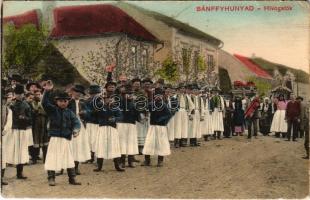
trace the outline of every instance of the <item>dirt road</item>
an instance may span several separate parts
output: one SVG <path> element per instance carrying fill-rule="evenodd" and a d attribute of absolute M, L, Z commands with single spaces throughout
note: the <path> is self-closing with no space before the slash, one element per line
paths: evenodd
<path fill-rule="evenodd" d="M 304 155 L 303 140 L 296 142 L 289 142 L 269 136 L 267 137 L 261 136 L 249 142 L 245 137 L 239 137 L 217 141 L 202 142 L 202 147 L 189 147 L 178 149 L 172 149 L 172 154 L 165 159 L 163 168 L 156 168 L 156 159 L 152 160 L 153 167 L 144 167 L 138 166 L 133 169 L 128 169 L 123 173 L 119 173 L 114 170 L 112 161 L 105 161 L 104 166 L 105 172 L 93 172 L 94 164 L 82 164 L 81 169 L 82 174 L 76 178 L 82 182 L 82 186 L 72 186 L 68 184 L 66 174 L 56 178 L 57 185 L 53 187 L 48 186 L 43 164 L 26 166 L 24 171 L 28 178 L 27 180 L 16 180 L 15 175 L 15 168 L 8 167 L 5 176 L 10 185 L 4 187 L 2 195 L 6 197 L 40 197 L 51 198 L 56 197 L 79 198 L 87 197 L 98 198 L 220 198 L 305 198 L 309 193 L 309 181 L 308 174 L 310 161 L 300 158 Z M 138 159 L 143 160 L 143 156 L 137 156 Z"/>

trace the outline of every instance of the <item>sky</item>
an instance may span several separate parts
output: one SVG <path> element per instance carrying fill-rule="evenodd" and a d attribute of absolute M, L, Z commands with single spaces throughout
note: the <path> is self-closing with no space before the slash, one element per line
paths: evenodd
<path fill-rule="evenodd" d="M 270 61 L 282 64 L 309 72 L 310 63 L 310 43 L 309 39 L 310 35 L 310 6 L 309 2 L 295 1 L 207 1 L 161 1 L 163 2 L 155 1 L 130 1 L 132 3 L 150 10 L 156 11 L 186 23 L 203 31 L 219 39 L 225 43 L 223 49 L 233 54 L 235 53 L 250 57 L 254 55 L 257 57 L 261 57 Z M 41 9 L 44 4 L 40 1 L 6 1 L 4 4 L 4 16 L 8 16 L 22 13 L 29 10 L 37 8 Z M 253 6 L 255 11 L 221 11 L 197 12 L 196 6 Z M 55 6 L 77 5 L 109 3 L 110 2 L 90 1 L 57 1 Z M 292 10 L 283 11 L 279 12 L 275 11 L 265 11 L 263 6 L 291 6 Z"/>

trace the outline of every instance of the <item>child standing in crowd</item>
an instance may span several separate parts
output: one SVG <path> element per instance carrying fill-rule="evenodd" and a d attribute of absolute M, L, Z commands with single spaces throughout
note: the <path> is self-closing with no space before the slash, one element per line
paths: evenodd
<path fill-rule="evenodd" d="M 244 129 L 244 111 L 242 105 L 242 101 L 241 97 L 236 97 L 234 104 L 233 122 L 234 126 L 234 132 L 236 136 L 240 135 L 241 136 L 243 135 Z"/>
<path fill-rule="evenodd" d="M 27 102 L 23 100 L 24 96 L 24 86 L 17 84 L 14 89 L 15 100 L 10 107 L 12 111 L 12 127 L 11 125 L 12 130 L 8 133 L 6 140 L 7 144 L 6 143 L 7 151 L 7 163 L 16 165 L 17 173 L 17 179 L 27 179 L 27 177 L 23 175 L 23 166 L 29 162 L 28 146 L 29 142 L 29 131 L 32 131 L 31 126 L 32 121 L 31 114 L 31 109 Z"/>
<path fill-rule="evenodd" d="M 81 183 L 77 182 L 75 178 L 76 174 L 74 169 L 75 165 L 73 155 L 71 144 L 72 136 L 77 137 L 81 128 L 81 124 L 79 120 L 73 112 L 68 108 L 69 100 L 71 99 L 67 93 L 59 91 L 56 94 L 54 98 L 56 103 L 54 104 L 49 100 L 50 96 L 50 92 L 53 88 L 53 84 L 49 81 L 44 87 L 45 91 L 43 96 L 42 105 L 49 118 L 49 122 L 48 133 L 50 137 L 50 141 L 47 152 L 45 165 L 45 169 L 48 173 L 48 180 L 50 186 L 55 186 L 55 171 L 66 169 L 69 177 L 69 184 L 76 185 L 81 185 Z"/>
<path fill-rule="evenodd" d="M 149 107 L 150 113 L 150 126 L 148 130 L 144 147 L 143 152 L 145 156 L 145 160 L 142 166 L 150 166 L 151 162 L 150 155 L 158 155 L 158 162 L 157 166 L 160 167 L 163 165 L 164 156 L 170 155 L 171 151 L 170 150 L 170 146 L 167 133 L 167 125 L 172 115 L 163 99 L 164 92 L 161 88 L 156 88 L 154 95 L 154 100 L 150 103 Z"/>

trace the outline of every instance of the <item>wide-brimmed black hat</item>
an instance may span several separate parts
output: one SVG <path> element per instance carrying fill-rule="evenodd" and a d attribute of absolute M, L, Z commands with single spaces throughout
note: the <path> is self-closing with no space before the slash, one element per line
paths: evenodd
<path fill-rule="evenodd" d="M 14 89 L 14 93 L 17 94 L 23 94 L 24 92 L 24 86 L 20 84 L 17 84 L 15 88 Z"/>
<path fill-rule="evenodd" d="M 132 82 L 130 83 L 139 82 L 141 83 L 141 79 L 137 78 L 135 78 L 130 81 Z"/>
<path fill-rule="evenodd" d="M 142 80 L 142 83 L 148 83 L 153 84 L 153 82 L 150 78 L 146 78 Z"/>
<path fill-rule="evenodd" d="M 118 85 L 114 82 L 108 82 L 105 84 L 105 88 L 106 88 L 111 85 L 117 86 Z"/>
<path fill-rule="evenodd" d="M 18 82 L 22 82 L 23 79 L 21 78 L 23 77 L 17 74 L 13 74 L 13 75 L 9 77 L 10 82 L 11 81 L 14 80 Z"/>
<path fill-rule="evenodd" d="M 47 74 L 42 74 L 40 80 L 41 81 L 46 81 L 51 80 L 51 76 L 50 78 Z"/>
<path fill-rule="evenodd" d="M 165 84 L 164 87 L 164 89 L 169 89 L 167 88 L 172 89 L 172 85 L 170 84 Z"/>
<path fill-rule="evenodd" d="M 157 79 L 159 80 L 155 83 L 163 84 L 161 85 L 165 84 L 165 83 L 164 79 Z"/>
<path fill-rule="evenodd" d="M 29 82 L 26 86 L 26 90 L 30 91 L 29 90 L 32 85 L 34 85 L 39 89 L 41 89 L 41 87 L 39 83 L 35 82 Z"/>
<path fill-rule="evenodd" d="M 75 85 L 74 86 L 72 89 L 74 91 L 82 94 L 85 95 L 85 87 L 81 85 L 77 85 L 79 84 Z"/>
<path fill-rule="evenodd" d="M 197 83 L 195 83 L 191 85 L 191 89 L 194 90 L 199 90 L 200 89 Z"/>
<path fill-rule="evenodd" d="M 67 92 L 63 91 L 59 91 L 55 93 L 54 99 L 57 100 L 70 100 L 71 98 Z"/>
<path fill-rule="evenodd" d="M 220 88 L 216 87 L 212 87 L 211 92 L 216 92 L 214 91 L 220 92 L 221 91 Z"/>
<path fill-rule="evenodd" d="M 101 93 L 102 90 L 100 86 L 98 85 L 90 85 L 88 91 L 89 89 L 89 94 L 97 94 Z"/>
<path fill-rule="evenodd" d="M 178 89 L 185 88 L 185 84 L 183 83 L 179 83 L 178 88 L 177 86 Z"/>
<path fill-rule="evenodd" d="M 155 88 L 154 95 L 164 95 L 164 93 L 165 93 L 163 89 L 159 88 Z"/>

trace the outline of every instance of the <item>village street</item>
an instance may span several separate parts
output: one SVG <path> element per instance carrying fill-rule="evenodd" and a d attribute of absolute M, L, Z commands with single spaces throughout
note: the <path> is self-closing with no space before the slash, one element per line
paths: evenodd
<path fill-rule="evenodd" d="M 260 135 L 257 139 L 247 140 L 245 136 L 234 137 L 229 139 L 205 142 L 199 148 L 187 147 L 179 149 L 172 149 L 172 154 L 166 158 L 162 168 L 156 167 L 156 159 L 152 160 L 152 167 L 141 167 L 140 165 L 133 169 L 126 168 L 126 172 L 120 173 L 114 170 L 112 161 L 104 162 L 104 172 L 93 172 L 95 164 L 82 164 L 81 169 L 82 174 L 76 178 L 82 182 L 82 186 L 72 186 L 67 183 L 67 174 L 56 177 L 56 187 L 48 187 L 47 176 L 42 163 L 25 167 L 25 174 L 29 178 L 24 181 L 15 179 L 15 168 L 8 167 L 4 178 L 10 183 L 4 187 L 2 195 L 5 197 L 58 198 L 174 198 L 305 198 L 309 193 L 309 182 L 308 178 L 309 160 L 301 159 L 304 155 L 303 140 L 296 142 L 290 142 L 270 136 L 265 137 Z M 143 156 L 137 156 L 138 160 L 143 160 Z"/>

